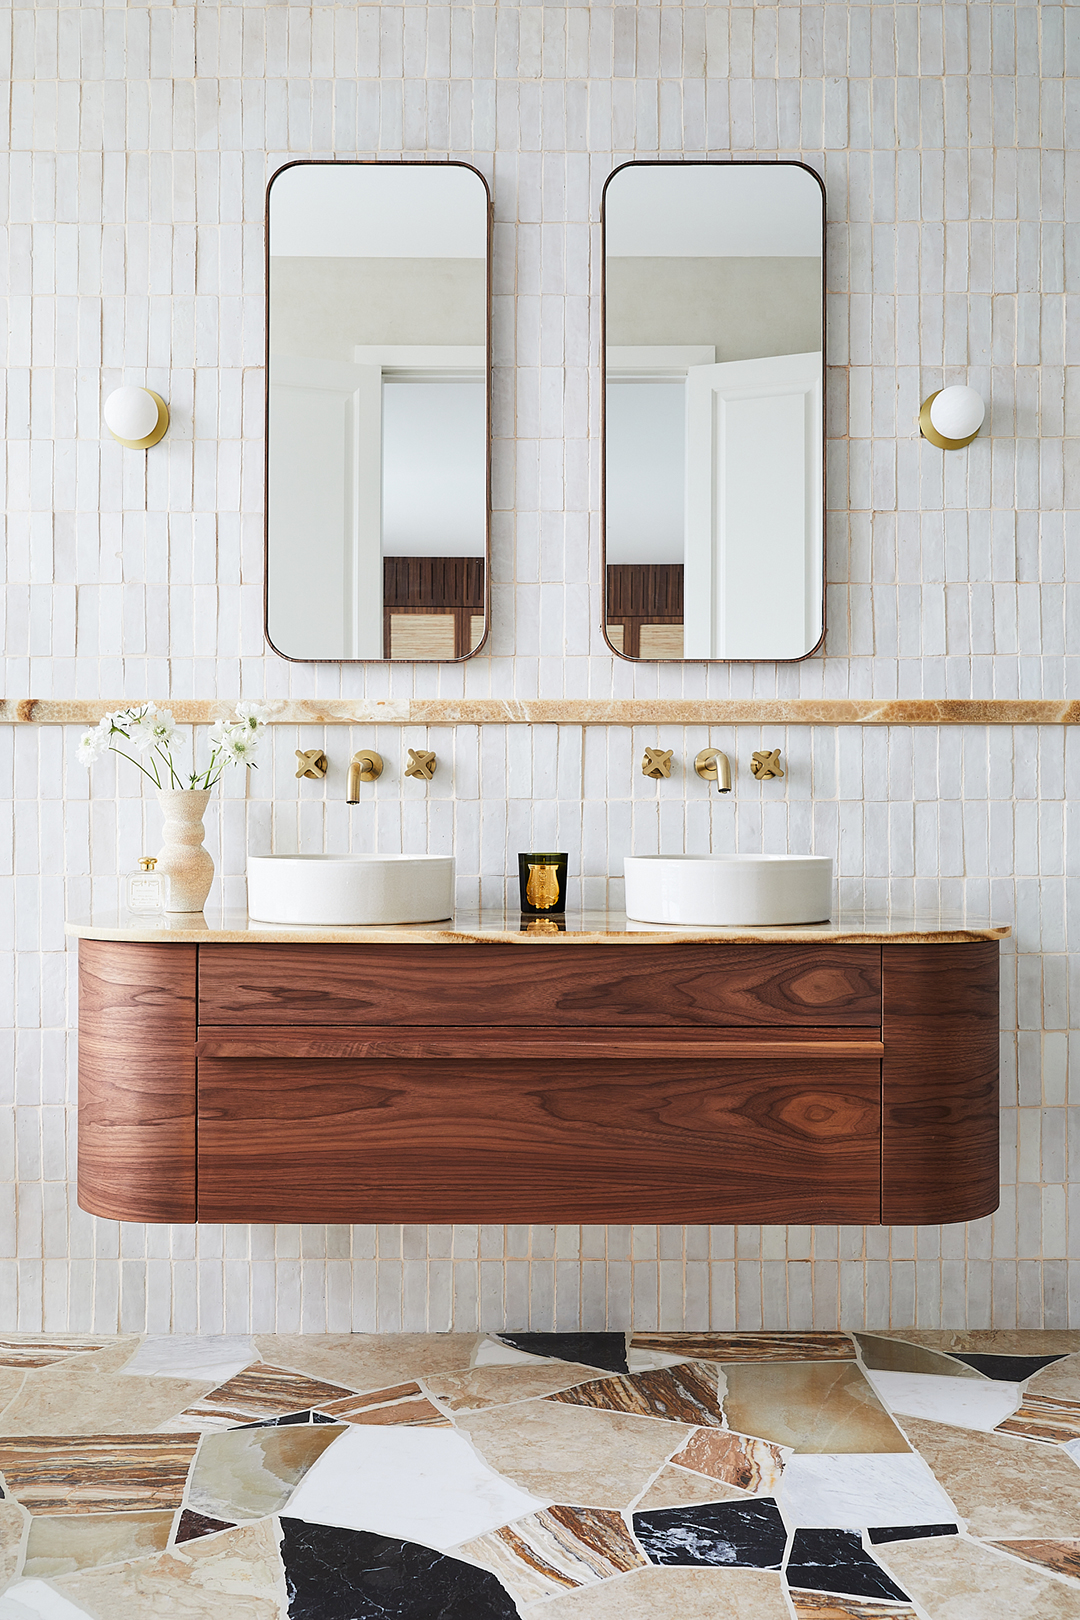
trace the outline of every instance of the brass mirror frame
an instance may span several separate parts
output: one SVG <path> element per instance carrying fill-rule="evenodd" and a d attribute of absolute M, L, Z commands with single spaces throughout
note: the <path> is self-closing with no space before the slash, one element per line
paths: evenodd
<path fill-rule="evenodd" d="M 601 481 L 600 498 L 601 520 L 601 629 L 606 646 L 615 656 L 633 664 L 762 663 L 791 664 L 804 661 L 820 652 L 825 644 L 827 595 L 826 542 L 827 502 L 826 493 L 827 464 L 825 422 L 826 340 L 826 190 L 821 176 L 809 165 L 796 160 L 766 160 L 749 158 L 729 159 L 689 159 L 629 160 L 613 169 L 605 181 L 601 198 Z M 617 175 L 627 168 L 750 167 L 763 168 L 779 166 L 804 169 L 820 187 L 822 204 L 821 279 L 822 432 L 822 537 L 821 634 L 814 646 L 805 653 L 791 659 L 756 659 L 646 658 L 632 657 L 613 645 L 608 636 L 607 505 L 607 189 Z"/>
<path fill-rule="evenodd" d="M 401 667 L 422 663 L 439 665 L 464 662 L 483 651 L 491 632 L 491 518 L 492 406 L 493 198 L 488 180 L 475 165 L 458 160 L 295 159 L 279 166 L 270 176 L 265 189 L 264 231 L 265 319 L 264 350 L 264 459 L 263 590 L 263 627 L 265 643 L 274 654 L 286 661 L 307 664 L 382 664 Z M 485 405 L 486 433 L 485 484 L 484 630 L 478 644 L 460 657 L 452 659 L 337 658 L 316 659 L 295 657 L 277 649 L 269 634 L 270 323 L 270 203 L 273 184 L 284 172 L 296 167 L 371 168 L 463 168 L 475 174 L 483 186 L 486 200 Z"/>

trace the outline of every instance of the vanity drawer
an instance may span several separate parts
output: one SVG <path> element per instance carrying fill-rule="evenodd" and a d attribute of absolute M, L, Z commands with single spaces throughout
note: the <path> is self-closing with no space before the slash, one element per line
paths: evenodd
<path fill-rule="evenodd" d="M 278 1025 L 543 1026 L 574 1026 L 783 1025 L 880 1026 L 881 1017 L 881 946 L 800 947 L 759 945 L 573 946 L 559 941 L 550 945 L 292 945 L 218 946 L 199 949 L 199 1025 Z"/>

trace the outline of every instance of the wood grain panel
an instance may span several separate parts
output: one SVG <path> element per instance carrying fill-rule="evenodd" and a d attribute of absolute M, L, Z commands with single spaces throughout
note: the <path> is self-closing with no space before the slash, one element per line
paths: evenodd
<path fill-rule="evenodd" d="M 998 1088 L 999 1020 L 999 947 L 995 941 L 951 945 L 883 947 L 883 1036 L 886 1045 L 882 1086 L 882 1224 L 934 1224 L 974 1220 L 992 1212 L 999 1204 L 999 1111 Z"/>
<path fill-rule="evenodd" d="M 351 1222 L 747 1222 L 876 1221 L 879 1207 L 880 1067 L 878 1058 L 829 1056 L 813 1060 L 800 1056 L 796 1074 L 784 1059 L 675 1061 L 661 1067 L 608 1063 L 469 1062 L 200 1060 L 200 1219 L 216 1221 Z"/>
<path fill-rule="evenodd" d="M 199 1058 L 408 1058 L 428 1060 L 479 1058 L 509 1061 L 525 1058 L 548 1060 L 616 1059 L 664 1062 L 677 1058 L 783 1057 L 788 1061 L 804 1053 L 813 1060 L 825 1054 L 850 1055 L 881 1054 L 884 1048 L 875 1029 L 845 1031 L 778 1026 L 772 1029 L 688 1029 L 656 1033 L 618 1028 L 579 1028 L 565 1034 L 556 1029 L 502 1027 L 450 1030 L 328 1027 L 312 1028 L 238 1026 L 201 1035 L 195 1046 Z"/>
<path fill-rule="evenodd" d="M 112 1219 L 153 1222 L 190 1222 L 196 1219 L 195 995 L 197 946 L 189 944 L 124 943 L 82 940 L 79 947 L 79 1028 L 78 1203 L 83 1210 Z"/>
<path fill-rule="evenodd" d="M 453 1027 L 621 1024 L 627 1026 L 725 1025 L 730 1026 L 826 1024 L 877 1027 L 880 1023 L 880 946 L 723 946 L 692 945 L 636 946 L 631 950 L 589 945 L 558 950 L 501 945 L 280 946 L 219 945 L 200 953 L 200 1024 L 323 1025 L 333 1023 Z"/>

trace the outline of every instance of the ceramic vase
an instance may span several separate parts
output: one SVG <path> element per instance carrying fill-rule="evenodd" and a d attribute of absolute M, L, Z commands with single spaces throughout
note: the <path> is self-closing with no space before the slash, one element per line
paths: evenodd
<path fill-rule="evenodd" d="M 214 875 L 214 861 L 203 845 L 203 817 L 211 794 L 206 790 L 184 790 L 158 789 L 158 797 L 165 817 L 163 827 L 164 843 L 158 858 L 158 870 L 167 874 L 169 881 L 168 912 L 202 912 Z"/>

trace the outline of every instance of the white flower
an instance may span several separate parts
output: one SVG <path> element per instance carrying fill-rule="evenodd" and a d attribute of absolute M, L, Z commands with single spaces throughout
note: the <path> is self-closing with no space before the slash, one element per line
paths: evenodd
<path fill-rule="evenodd" d="M 95 728 L 84 732 L 77 747 L 77 759 L 83 766 L 90 767 L 109 747 L 109 733 L 100 725 Z"/>
<path fill-rule="evenodd" d="M 160 710 L 144 723 L 151 732 L 155 744 L 168 748 L 171 744 L 177 731 L 177 725 L 171 712 L 167 710 Z"/>
<path fill-rule="evenodd" d="M 246 720 L 241 723 L 222 727 L 221 739 L 215 739 L 224 758 L 229 762 L 249 766 L 254 765 L 260 744 L 261 738 L 257 730 L 251 728 Z"/>
<path fill-rule="evenodd" d="M 236 723 L 242 722 L 248 727 L 253 730 L 267 723 L 271 711 L 268 706 L 256 702 L 244 700 L 236 703 L 234 710 Z"/>

